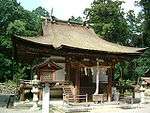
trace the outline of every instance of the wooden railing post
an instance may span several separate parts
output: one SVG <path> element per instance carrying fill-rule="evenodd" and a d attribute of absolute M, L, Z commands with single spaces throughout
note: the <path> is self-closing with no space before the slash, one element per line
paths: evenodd
<path fill-rule="evenodd" d="M 76 99 L 76 96 L 74 94 L 73 96 L 74 104 L 77 100 Z"/>
<path fill-rule="evenodd" d="M 67 104 L 69 103 L 69 94 L 66 94 Z"/>
<path fill-rule="evenodd" d="M 65 94 L 63 92 L 63 106 L 65 102 Z"/>
<path fill-rule="evenodd" d="M 88 102 L 88 94 L 86 94 L 86 102 Z"/>

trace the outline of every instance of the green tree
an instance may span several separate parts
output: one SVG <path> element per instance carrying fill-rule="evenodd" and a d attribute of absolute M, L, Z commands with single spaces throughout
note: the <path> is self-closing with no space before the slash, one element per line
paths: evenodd
<path fill-rule="evenodd" d="M 25 24 L 25 28 L 26 30 L 24 34 L 27 36 L 32 36 L 41 35 L 42 31 L 42 22 L 41 17 L 40 17 L 37 15 L 27 10 L 23 10 L 22 13 L 22 17 L 20 17 L 20 20 L 24 22 Z"/>
<path fill-rule="evenodd" d="M 128 24 L 128 27 L 129 31 L 127 43 L 129 46 L 134 46 L 141 47 L 145 46 L 143 44 L 143 39 L 142 35 L 143 31 L 143 27 L 144 15 L 142 11 L 137 14 L 139 15 L 135 15 L 134 11 L 133 10 L 129 10 L 127 13 L 126 20 Z"/>
<path fill-rule="evenodd" d="M 7 30 L 8 34 L 13 34 L 20 35 L 24 34 L 26 29 L 25 30 L 25 25 L 26 25 L 23 21 L 17 20 L 16 19 L 13 23 L 11 22 L 8 26 Z"/>
<path fill-rule="evenodd" d="M 143 27 L 143 32 L 142 32 L 143 34 L 141 40 L 142 38 L 142 47 L 150 47 L 150 1 L 148 0 L 142 0 L 138 3 L 141 5 L 143 10 L 142 11 L 144 12 L 142 16 L 143 24 L 142 29 Z M 150 70 L 150 49 L 148 49 L 144 54 L 144 55 L 140 57 L 140 58 L 136 60 L 136 66 L 135 71 L 136 75 L 140 77 L 145 75 L 144 74 L 149 68 Z"/>
<path fill-rule="evenodd" d="M 13 20 L 18 20 L 22 14 L 21 13 L 23 9 L 23 7 L 19 6 L 21 5 L 17 3 L 16 0 L 0 0 L 0 35 L 4 34 L 6 33 L 6 29 L 7 29 L 9 23 L 15 21 Z"/>
<path fill-rule="evenodd" d="M 68 20 L 72 22 L 82 23 L 83 21 L 82 17 L 80 17 L 80 16 L 76 18 L 77 17 L 71 16 Z"/>
<path fill-rule="evenodd" d="M 150 47 L 150 1 L 148 0 L 141 0 L 140 3 L 140 4 L 143 8 L 144 13 L 144 17 L 145 21 L 144 22 L 144 27 L 143 38 L 144 42 L 143 40 L 145 46 Z"/>
<path fill-rule="evenodd" d="M 46 17 L 50 17 L 49 12 L 45 9 L 40 6 L 38 7 L 34 10 L 32 12 L 40 16 Z"/>
<path fill-rule="evenodd" d="M 33 36 L 40 35 L 42 32 L 42 21 L 40 16 L 30 11 L 26 10 L 15 0 L 0 0 L 0 47 L 2 51 L 0 51 L 0 82 L 3 82 L 8 80 L 16 78 L 16 82 L 21 78 L 28 78 L 26 73 L 29 71 L 28 66 L 21 64 L 17 61 L 12 60 L 11 53 L 12 48 L 11 39 L 11 35 L 15 35 L 13 34 L 24 36 Z M 11 75 L 15 75 L 14 77 Z"/>
<path fill-rule="evenodd" d="M 0 44 L 2 44 L 2 46 L 8 46 L 10 47 L 11 45 L 10 40 L 11 42 L 10 35 L 13 33 L 18 35 L 29 36 L 33 36 L 40 35 L 42 32 L 41 22 L 41 18 L 36 14 L 29 11 L 25 10 L 24 9 L 16 0 L 0 0 Z M 5 44 L 7 45 L 4 45 Z"/>
<path fill-rule="evenodd" d="M 12 64 L 11 59 L 10 59 L 6 56 L 5 55 L 0 53 L 0 82 L 5 82 L 7 80 L 12 79 L 11 72 L 11 66 Z"/>
<path fill-rule="evenodd" d="M 105 38 L 105 39 L 110 41 L 113 42 L 125 44 L 127 35 L 128 33 L 128 26 L 124 17 L 124 13 L 121 8 L 121 6 L 123 2 L 119 1 L 107 0 L 96 0 L 92 3 L 91 8 L 87 8 L 84 13 L 87 17 L 88 18 L 88 22 L 92 24 L 95 31 L 98 35 L 106 37 Z"/>

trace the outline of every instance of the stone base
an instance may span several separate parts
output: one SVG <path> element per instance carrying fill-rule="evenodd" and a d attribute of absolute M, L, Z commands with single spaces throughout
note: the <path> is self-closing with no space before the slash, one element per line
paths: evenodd
<path fill-rule="evenodd" d="M 31 106 L 30 111 L 34 111 L 42 109 L 39 107 L 32 107 Z"/>
<path fill-rule="evenodd" d="M 101 102 L 102 103 L 103 102 L 103 98 L 104 94 L 93 94 L 93 101 L 96 103 Z"/>

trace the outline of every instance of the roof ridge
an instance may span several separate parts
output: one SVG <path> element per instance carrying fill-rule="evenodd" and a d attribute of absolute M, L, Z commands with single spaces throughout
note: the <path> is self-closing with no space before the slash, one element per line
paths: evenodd
<path fill-rule="evenodd" d="M 82 27 L 86 26 L 87 28 L 91 27 L 90 23 L 89 25 L 87 21 L 80 22 L 74 21 L 70 19 L 66 20 L 59 19 L 53 16 L 50 18 L 43 18 L 45 21 L 45 25 L 49 22 L 53 23 L 53 24 L 58 22 L 65 23 L 69 25 L 78 25 Z"/>

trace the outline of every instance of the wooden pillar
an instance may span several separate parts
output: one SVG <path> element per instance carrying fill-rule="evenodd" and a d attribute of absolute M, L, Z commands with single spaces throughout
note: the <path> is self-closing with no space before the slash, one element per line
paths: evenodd
<path fill-rule="evenodd" d="M 80 67 L 78 62 L 78 66 L 76 68 L 75 81 L 75 94 L 78 95 L 80 94 Z"/>
<path fill-rule="evenodd" d="M 65 80 L 70 80 L 70 62 L 69 58 L 66 58 L 65 63 Z"/>
<path fill-rule="evenodd" d="M 43 89 L 39 89 L 39 100 L 42 101 L 43 95 Z"/>
<path fill-rule="evenodd" d="M 112 76 L 112 81 L 113 83 L 112 84 L 114 85 L 114 79 L 115 67 L 116 62 L 114 62 L 116 61 L 112 62 L 112 67 L 111 65 L 112 69 L 112 72 L 111 70 Z"/>
<path fill-rule="evenodd" d="M 109 71 L 108 80 L 108 102 L 111 102 L 112 96 L 112 65 Z"/>

